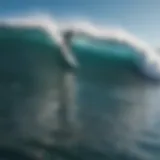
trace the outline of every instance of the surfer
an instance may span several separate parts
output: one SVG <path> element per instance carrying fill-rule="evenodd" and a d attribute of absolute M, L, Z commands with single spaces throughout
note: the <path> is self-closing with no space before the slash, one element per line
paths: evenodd
<path fill-rule="evenodd" d="M 72 31 L 68 30 L 64 32 L 63 35 L 64 41 L 67 46 L 71 46 L 71 42 L 74 35 L 74 33 Z"/>
<path fill-rule="evenodd" d="M 63 56 L 64 60 L 65 58 L 65 63 L 67 66 L 67 68 L 73 69 L 77 68 L 78 64 L 78 62 L 76 60 L 75 54 L 73 54 L 72 45 L 71 46 L 72 39 L 74 35 L 73 31 L 68 30 L 66 31 L 62 34 L 63 39 L 63 43 L 61 44 L 60 49 L 62 51 L 60 51 Z"/>

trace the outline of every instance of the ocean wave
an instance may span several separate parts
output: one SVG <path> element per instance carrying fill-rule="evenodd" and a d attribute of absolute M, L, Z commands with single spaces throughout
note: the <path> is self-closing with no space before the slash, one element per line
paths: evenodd
<path fill-rule="evenodd" d="M 52 18 L 50 15 L 43 15 L 38 16 L 27 16 L 3 18 L 0 21 L 0 32 L 3 27 L 19 28 L 17 29 L 26 28 L 36 29 L 46 33 L 51 38 L 53 43 L 61 47 L 62 53 L 65 58 L 70 64 L 77 65 L 76 58 L 80 60 L 79 56 L 84 51 L 82 60 L 85 64 L 93 62 L 93 67 L 88 68 L 88 66 L 81 70 L 76 79 L 77 89 L 76 94 L 77 102 L 75 106 L 78 106 L 78 114 L 83 125 L 79 135 L 80 137 L 80 150 L 78 147 L 77 159 L 106 159 L 106 157 L 110 159 L 149 159 L 153 160 L 154 157 L 159 155 L 159 143 L 154 139 L 160 139 L 159 132 L 159 88 L 143 82 L 129 70 L 122 69 L 117 65 L 117 61 L 113 64 L 117 67 L 98 69 L 100 65 L 108 63 L 107 56 L 114 55 L 113 59 L 120 55 L 124 55 L 121 59 L 125 57 L 130 62 L 128 57 L 135 54 L 139 61 L 134 58 L 135 63 L 144 74 L 151 78 L 160 79 L 160 62 L 158 53 L 148 44 L 140 40 L 134 36 L 123 30 L 97 26 L 89 22 L 85 22 L 69 21 L 65 22 Z M 50 126 L 54 128 L 54 118 L 53 109 L 54 103 L 42 105 L 45 98 L 42 93 L 42 102 L 37 102 L 37 97 L 35 101 L 38 104 L 33 104 L 32 95 L 30 102 L 23 101 L 23 108 L 15 105 L 17 109 L 22 108 L 17 112 L 13 112 L 20 114 L 20 118 L 16 119 L 16 121 L 22 118 L 22 122 L 26 120 L 28 115 L 31 120 L 21 124 L 24 135 L 34 135 L 33 138 L 38 135 L 38 138 L 42 136 L 48 142 L 43 133 L 37 131 L 37 127 L 44 131 L 44 134 L 48 136 L 50 131 Z M 53 86 L 54 77 L 50 77 L 54 71 L 50 68 L 53 61 L 49 60 L 50 56 L 46 56 L 42 53 L 39 57 L 39 52 L 27 59 L 24 55 L 21 64 L 18 58 L 13 63 L 11 57 L 8 61 L 8 55 L 2 57 L 5 53 L 1 55 L 1 67 L 3 67 L 4 59 L 11 70 L 17 62 L 17 68 L 20 68 L 23 62 L 33 59 L 32 63 L 36 62 L 36 58 L 40 57 L 37 63 L 34 64 L 35 68 L 33 73 L 40 76 L 41 80 L 42 88 L 46 85 L 47 89 Z M 66 31 L 73 33 L 73 39 L 72 43 L 73 47 L 72 53 L 69 46 L 65 43 L 63 35 Z M 28 81 L 27 76 L 22 77 L 27 81 L 25 85 L 20 79 L 20 86 L 18 82 L 18 91 L 22 84 L 22 92 L 28 91 Z M 8 106 L 8 100 L 5 96 L 14 93 L 9 86 L 2 97 Z M 42 123 L 40 127 L 34 122 L 35 118 L 39 117 Z M 38 70 L 44 57 L 47 57 L 44 66 Z M 28 112 L 24 112 L 25 107 L 32 109 Z M 50 65 L 46 69 L 42 69 L 46 64 Z M 52 118 L 45 119 L 48 113 Z M 7 86 L 2 86 L 2 94 L 4 89 Z M 21 95 L 20 99 L 16 98 L 15 104 L 19 99 L 21 102 Z M 37 110 L 31 108 L 37 105 Z M 26 56 L 30 51 L 30 47 L 27 51 Z M 44 114 L 37 114 L 40 112 L 44 111 Z M 102 58 L 98 59 L 101 55 L 105 55 Z M 2 81 L 5 80 L 2 73 Z M 29 89 L 33 87 L 31 82 Z M 126 62 L 120 60 L 122 64 Z M 39 82 L 34 80 L 34 84 Z M 46 93 L 38 89 L 39 92 Z M 127 63 L 123 66 L 128 67 Z M 21 55 L 20 51 L 17 55 Z M 9 103 L 11 107 L 13 103 Z M 25 115 L 25 119 L 21 116 Z M 17 133 L 15 128 L 14 133 Z M 10 61 L 12 65 L 9 66 Z M 37 71 L 41 73 L 36 74 Z M 24 72 L 20 77 L 26 73 Z"/>
<path fill-rule="evenodd" d="M 93 40 L 99 41 L 99 44 L 112 41 L 120 46 L 123 46 L 124 50 L 128 48 L 126 47 L 128 46 L 134 50 L 136 54 L 140 57 L 141 61 L 141 62 L 137 64 L 141 71 L 148 76 L 153 78 L 156 79 L 160 79 L 160 57 L 158 52 L 152 47 L 144 41 L 143 41 L 139 39 L 135 36 L 124 30 L 116 28 L 109 28 L 96 25 L 88 21 L 64 21 L 53 18 L 49 15 L 45 14 L 41 14 L 39 15 L 32 15 L 15 17 L 1 18 L 0 22 L 0 26 L 5 26 L 29 28 L 39 28 L 44 30 L 53 40 L 55 42 L 59 45 L 62 50 L 62 53 L 69 63 L 76 65 L 77 62 L 74 58 L 73 54 L 70 53 L 71 51 L 66 45 L 62 34 L 65 32 L 71 32 L 74 36 L 75 42 L 74 40 L 73 45 L 76 44 L 82 40 L 81 42 L 81 46 L 82 48 L 89 44 L 89 40 L 85 40 L 84 36 L 85 37 L 87 37 Z M 117 55 L 120 54 L 118 49 L 116 45 L 112 45 L 112 50 L 114 47 L 114 51 L 117 52 Z M 107 45 L 103 47 L 109 47 Z M 98 48 L 98 43 L 97 46 Z"/>

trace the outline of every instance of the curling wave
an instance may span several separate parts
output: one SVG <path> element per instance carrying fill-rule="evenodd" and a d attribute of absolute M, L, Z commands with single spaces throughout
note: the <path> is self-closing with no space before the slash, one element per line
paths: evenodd
<path fill-rule="evenodd" d="M 110 52 L 114 52 L 114 55 L 119 56 L 123 56 L 126 52 L 126 55 L 132 55 L 137 56 L 138 60 L 133 61 L 138 68 L 140 72 L 146 76 L 153 79 L 160 79 L 160 57 L 158 53 L 148 44 L 141 40 L 137 38 L 133 35 L 123 30 L 119 29 L 106 28 L 97 26 L 89 22 L 66 22 L 68 23 L 52 20 L 54 19 L 47 15 L 39 16 L 29 16 L 14 18 L 16 17 L 1 19 L 0 24 L 5 25 L 17 27 L 26 27 L 31 28 L 35 27 L 39 28 L 44 29 L 47 34 L 51 37 L 54 42 L 61 46 L 62 52 L 68 61 L 72 61 L 69 63 L 75 63 L 75 58 L 73 61 L 73 56 L 69 56 L 71 55 L 66 52 L 70 52 L 64 42 L 62 34 L 65 32 L 71 32 L 73 35 L 72 43 L 72 47 L 75 48 L 74 53 L 75 55 L 78 51 L 80 47 L 83 50 L 87 48 L 91 53 L 94 49 L 98 56 L 101 53 L 107 56 Z"/>

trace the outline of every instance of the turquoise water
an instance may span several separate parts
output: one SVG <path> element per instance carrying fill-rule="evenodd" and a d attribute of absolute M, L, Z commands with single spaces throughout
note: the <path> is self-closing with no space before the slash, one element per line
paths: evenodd
<path fill-rule="evenodd" d="M 14 30 L 3 28 L 0 31 L 0 110 L 0 148 L 4 147 L 13 149 L 26 150 L 30 154 L 30 149 L 36 152 L 40 148 L 35 148 L 35 143 L 42 144 L 45 149 L 48 146 L 54 146 L 50 155 L 45 154 L 46 159 L 107 160 L 159 160 L 160 154 L 160 120 L 159 116 L 160 112 L 159 103 L 160 88 L 158 83 L 149 79 L 141 73 L 139 66 L 143 59 L 135 49 L 126 45 L 111 41 L 105 42 L 82 39 L 74 39 L 72 43 L 72 49 L 73 55 L 77 60 L 80 66 L 71 72 L 64 57 L 60 53 L 60 48 L 45 34 L 36 30 Z M 71 87 L 67 82 L 67 91 L 64 85 L 64 77 L 73 74 L 74 80 L 70 79 Z M 75 93 L 70 92 L 75 84 Z M 43 153 L 40 149 L 38 153 Z"/>

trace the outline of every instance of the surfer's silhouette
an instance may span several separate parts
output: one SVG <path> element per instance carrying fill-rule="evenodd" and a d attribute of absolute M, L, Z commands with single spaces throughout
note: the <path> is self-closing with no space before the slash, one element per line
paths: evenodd
<path fill-rule="evenodd" d="M 67 46 L 71 46 L 71 42 L 74 35 L 73 31 L 68 31 L 70 30 L 66 31 L 63 33 L 63 37 L 65 42 Z"/>

